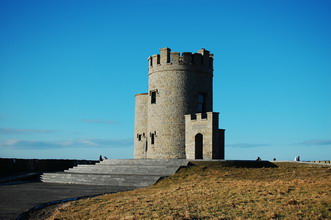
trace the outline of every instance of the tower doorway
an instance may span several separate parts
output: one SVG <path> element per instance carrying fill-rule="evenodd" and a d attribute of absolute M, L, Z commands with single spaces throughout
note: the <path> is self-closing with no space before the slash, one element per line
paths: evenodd
<path fill-rule="evenodd" d="M 203 135 L 200 133 L 198 133 L 195 137 L 195 159 L 203 159 Z"/>

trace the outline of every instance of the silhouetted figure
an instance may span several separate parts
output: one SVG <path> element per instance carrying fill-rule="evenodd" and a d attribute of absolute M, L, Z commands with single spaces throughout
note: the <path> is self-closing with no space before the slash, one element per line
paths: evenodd
<path fill-rule="evenodd" d="M 102 155 L 100 155 L 99 160 L 99 161 L 103 161 Z"/>
<path fill-rule="evenodd" d="M 107 160 L 108 159 L 105 155 L 104 158 L 104 160 Z"/>
<path fill-rule="evenodd" d="M 294 161 L 300 161 L 300 156 L 296 156 L 294 159 Z"/>
<path fill-rule="evenodd" d="M 261 158 L 259 157 L 257 157 L 256 161 L 261 161 Z"/>
<path fill-rule="evenodd" d="M 276 161 L 276 158 L 273 158 L 273 161 Z"/>

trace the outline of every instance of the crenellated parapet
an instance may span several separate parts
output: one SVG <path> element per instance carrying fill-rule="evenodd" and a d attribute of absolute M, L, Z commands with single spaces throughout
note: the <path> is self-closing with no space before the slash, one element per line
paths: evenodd
<path fill-rule="evenodd" d="M 199 53 L 183 52 L 181 55 L 180 52 L 171 52 L 171 48 L 160 48 L 160 54 L 151 55 L 148 59 L 148 65 L 150 74 L 157 71 L 162 71 L 167 69 L 174 70 L 178 69 L 179 70 L 191 70 L 207 72 L 212 73 L 213 71 L 213 55 L 208 50 L 202 49 L 197 52 Z"/>
<path fill-rule="evenodd" d="M 219 115 L 219 113 L 217 112 L 207 112 L 205 113 L 198 113 L 185 115 L 185 119 L 187 127 L 188 126 L 194 126 L 198 125 L 199 128 L 204 127 L 214 127 L 218 129 Z"/>

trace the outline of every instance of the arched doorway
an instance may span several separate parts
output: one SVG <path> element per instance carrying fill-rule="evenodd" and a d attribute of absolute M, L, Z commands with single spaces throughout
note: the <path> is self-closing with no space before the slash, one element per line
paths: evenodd
<path fill-rule="evenodd" d="M 200 133 L 198 133 L 195 137 L 195 159 L 203 159 L 203 135 Z"/>

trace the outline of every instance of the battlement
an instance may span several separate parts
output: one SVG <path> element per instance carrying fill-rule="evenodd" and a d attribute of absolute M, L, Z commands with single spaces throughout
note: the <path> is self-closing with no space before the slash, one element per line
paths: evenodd
<path fill-rule="evenodd" d="M 185 115 L 185 119 L 188 121 L 189 119 L 192 123 L 197 122 L 205 121 L 210 120 L 208 121 L 217 120 L 218 122 L 219 113 L 217 112 L 209 112 L 205 113 L 201 113 L 191 114 Z"/>
<path fill-rule="evenodd" d="M 169 67 L 173 67 L 182 69 L 183 68 L 202 68 L 206 70 L 213 71 L 213 54 L 203 48 L 196 53 L 186 52 L 181 53 L 179 52 L 171 52 L 171 48 L 160 48 L 160 54 L 153 55 L 148 58 L 148 63 L 149 71 L 151 72 L 163 69 Z"/>

